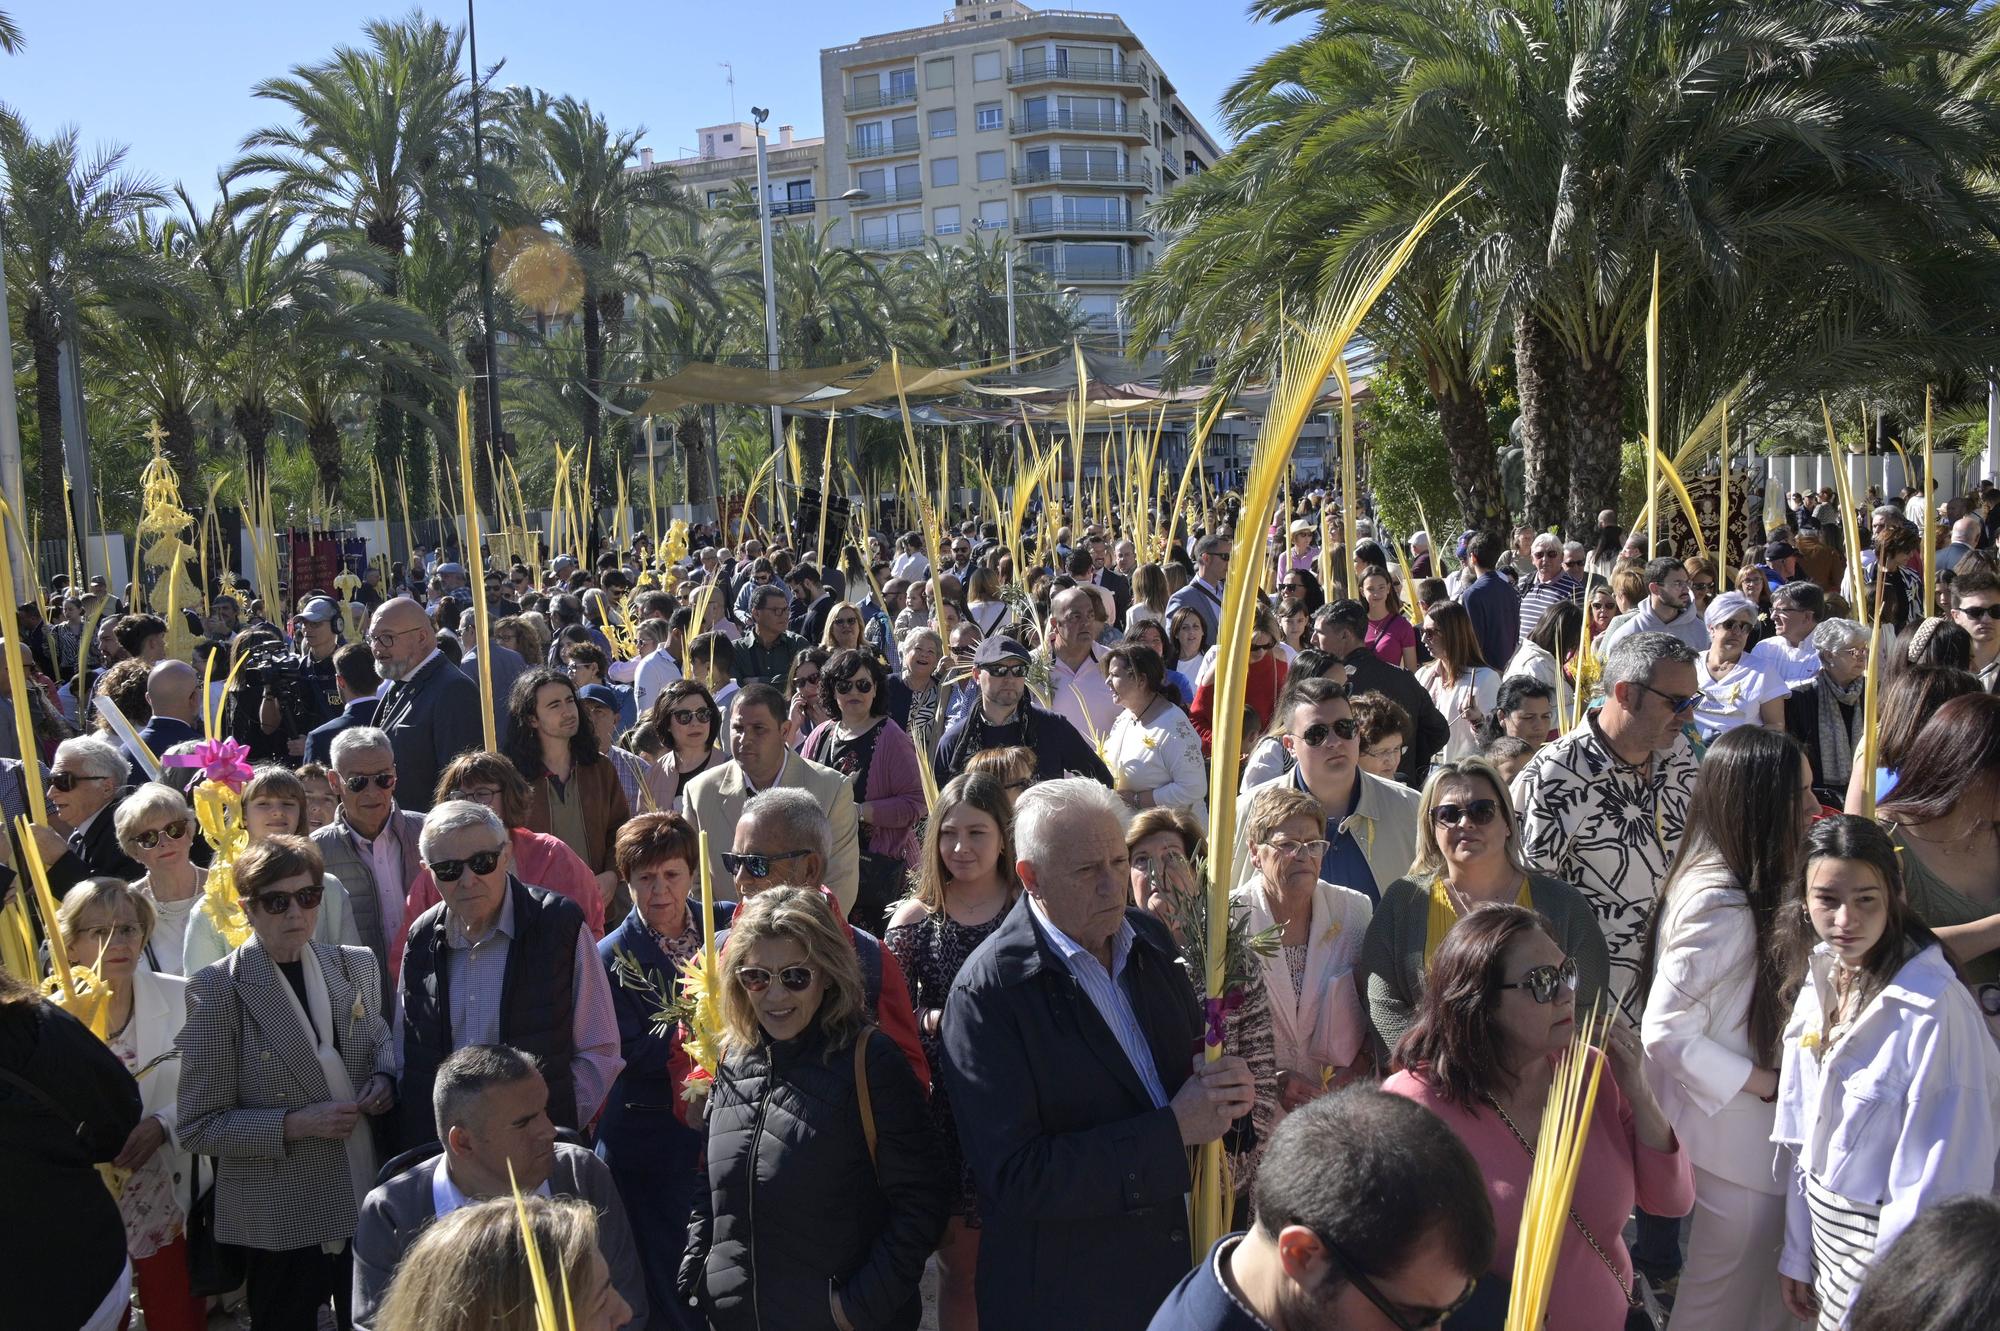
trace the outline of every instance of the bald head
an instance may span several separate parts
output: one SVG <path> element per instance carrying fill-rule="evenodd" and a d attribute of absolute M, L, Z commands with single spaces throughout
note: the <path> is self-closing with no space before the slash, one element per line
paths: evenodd
<path fill-rule="evenodd" d="M 388 680 L 406 680 L 437 646 L 435 629 L 423 607 L 412 598 L 398 597 L 385 602 L 376 611 L 370 624 L 369 643 L 379 675 Z"/>
<path fill-rule="evenodd" d="M 190 664 L 177 660 L 165 660 L 154 666 L 147 675 L 146 696 L 152 715 L 170 717 L 192 725 L 196 724 L 200 714 L 201 678 Z"/>
<path fill-rule="evenodd" d="M 1957 519 L 1952 528 L 1952 540 L 1971 549 L 1978 549 L 1983 535 L 1982 520 L 1974 515 Z"/>

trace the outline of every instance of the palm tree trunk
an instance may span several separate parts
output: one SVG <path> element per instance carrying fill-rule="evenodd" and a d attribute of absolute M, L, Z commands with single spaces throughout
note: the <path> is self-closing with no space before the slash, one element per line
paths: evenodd
<path fill-rule="evenodd" d="M 595 459 L 603 452 L 602 427 L 602 411 L 594 394 L 601 394 L 604 347 L 604 329 L 594 286 L 586 289 L 582 305 L 585 385 L 589 391 L 584 395 L 580 408 L 587 457 L 592 459 L 592 470 L 596 470 Z M 595 509 L 606 497 L 597 485 L 594 476 L 585 476 L 585 487 Z"/>
<path fill-rule="evenodd" d="M 35 373 L 35 404 L 39 436 L 37 476 L 37 499 L 42 532 L 60 535 L 65 529 L 65 464 L 61 418 L 61 387 L 59 365 L 59 336 L 54 323 L 39 306 L 31 306 L 24 314 L 24 330 L 30 342 Z M 87 511 L 89 497 L 78 494 L 77 498 Z M 24 530 L 30 525 L 26 514 L 20 514 Z M 78 529 L 81 537 L 88 529 L 86 524 Z M 32 554 L 39 566 L 39 550 Z"/>
<path fill-rule="evenodd" d="M 1558 431 L 1561 418 L 1561 359 L 1558 345 L 1546 324 L 1529 309 L 1516 314 L 1514 347 L 1525 470 L 1526 524 L 1542 531 L 1565 520 L 1570 483 L 1570 453 Z M 1572 526 L 1567 529 L 1574 535 L 1591 529 Z"/>
<path fill-rule="evenodd" d="M 266 404 L 238 403 L 231 413 L 232 424 L 243 438 L 247 494 L 253 497 L 262 495 L 268 471 L 268 438 L 275 425 L 275 412 Z M 274 512 L 271 516 L 274 524 L 277 518 Z"/>
<path fill-rule="evenodd" d="M 1582 356 L 1572 352 L 1565 356 L 1564 386 L 1572 437 L 1567 528 L 1575 533 L 1594 530 L 1599 511 L 1617 509 L 1624 437 L 1625 387 L 1621 364 L 1608 353 L 1601 351 Z"/>
<path fill-rule="evenodd" d="M 163 412 L 160 424 L 167 437 L 165 453 L 176 474 L 184 507 L 190 507 L 202 493 L 198 476 L 198 449 L 199 432 L 192 412 L 184 406 Z"/>
<path fill-rule="evenodd" d="M 1436 393 L 1442 434 L 1452 466 L 1453 485 L 1466 528 L 1506 536 L 1509 516 L 1485 401 L 1476 386 L 1445 381 Z"/>
<path fill-rule="evenodd" d="M 316 470 L 319 490 L 330 501 L 337 501 L 340 495 L 344 469 L 344 462 L 341 433 L 337 421 L 327 418 L 312 420 L 306 427 L 305 441 Z"/>

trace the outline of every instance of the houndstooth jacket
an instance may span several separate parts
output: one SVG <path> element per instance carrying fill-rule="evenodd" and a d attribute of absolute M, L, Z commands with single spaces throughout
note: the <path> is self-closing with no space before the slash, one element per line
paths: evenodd
<path fill-rule="evenodd" d="M 326 1076 L 295 1016 L 282 974 L 254 937 L 228 957 L 196 972 L 187 982 L 187 1020 L 180 1033 L 179 1134 L 184 1150 L 216 1157 L 216 1235 L 220 1241 L 268 1251 L 289 1250 L 352 1237 L 359 1219 L 343 1142 L 318 1138 L 284 1141 L 284 1115 L 330 1099 Z M 375 1072 L 394 1076 L 394 1047 L 380 1008 L 379 962 L 368 949 L 314 942 L 335 1023 L 335 1042 L 357 1091 Z"/>

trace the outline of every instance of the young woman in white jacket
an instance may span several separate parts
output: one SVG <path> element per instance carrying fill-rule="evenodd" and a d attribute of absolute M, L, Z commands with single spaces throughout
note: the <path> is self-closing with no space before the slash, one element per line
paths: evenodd
<path fill-rule="evenodd" d="M 1687 1251 L 1669 1327 L 1732 1327 L 1741 1331 L 1794 1331 L 1773 1271 L 1783 1244 L 1788 1174 L 1772 1141 L 1780 1033 L 1786 1016 L 1779 916 L 1797 881 L 1806 836 L 1816 809 L 1810 767 L 1796 742 L 1777 732 L 1746 726 L 1727 733 L 1711 748 L 1701 767 L 1677 860 L 1661 885 L 1644 967 L 1650 977 L 1641 1033 L 1648 1081 L 1694 1166 L 1696 1199 Z"/>
<path fill-rule="evenodd" d="M 1794 1159 L 1780 1272 L 1785 1301 L 1795 1315 L 1830 1331 L 1843 1326 L 1849 1302 L 1877 1252 L 1887 1248 L 1923 1209 L 1952 1196 L 1992 1192 L 2000 1149 L 2000 1054 L 1982 1014 L 1931 931 L 1916 918 L 1906 899 L 1893 843 L 1876 823 L 1844 814 L 1817 823 L 1808 842 L 1804 910 L 1787 914 L 1787 927 L 1798 931 L 1801 989 L 1784 1035 L 1773 1140 L 1792 1149 Z"/>

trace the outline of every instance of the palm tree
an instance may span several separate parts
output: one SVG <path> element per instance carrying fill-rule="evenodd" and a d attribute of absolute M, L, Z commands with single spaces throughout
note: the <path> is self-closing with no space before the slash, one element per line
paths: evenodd
<path fill-rule="evenodd" d="M 184 190 L 176 187 L 177 209 L 158 219 L 148 210 L 134 218 L 132 233 L 138 247 L 156 259 L 161 280 L 152 299 L 127 304 L 115 336 L 107 339 L 119 395 L 138 402 L 165 434 L 164 452 L 174 468 L 182 495 L 192 495 L 197 490 L 197 450 L 202 419 L 211 407 L 214 312 L 203 300 L 208 286 L 200 280 L 197 261 L 204 243 L 204 220 Z"/>
<path fill-rule="evenodd" d="M 10 54 L 17 53 L 24 48 L 25 43 L 17 24 L 6 12 L 0 12 L 0 50 Z"/>
<path fill-rule="evenodd" d="M 895 324 L 894 297 L 880 270 L 861 252 L 828 243 L 834 222 L 823 227 L 791 225 L 774 230 L 772 255 L 777 294 L 779 341 L 783 362 L 792 366 L 813 367 L 886 356 Z M 762 299 L 761 279 L 753 294 L 759 303 Z"/>
<path fill-rule="evenodd" d="M 143 177 L 123 174 L 124 149 L 114 147 L 83 157 L 76 128 L 67 126 L 48 139 L 36 139 L 13 109 L 0 106 L 0 160 L 9 181 L 3 217 L 6 277 L 35 368 L 35 407 L 39 438 L 38 504 L 44 531 L 63 530 L 65 509 L 59 352 L 65 342 L 77 353 L 86 324 L 99 309 L 155 289 L 159 273 L 126 230 L 143 209 L 166 203 L 157 185 Z"/>

